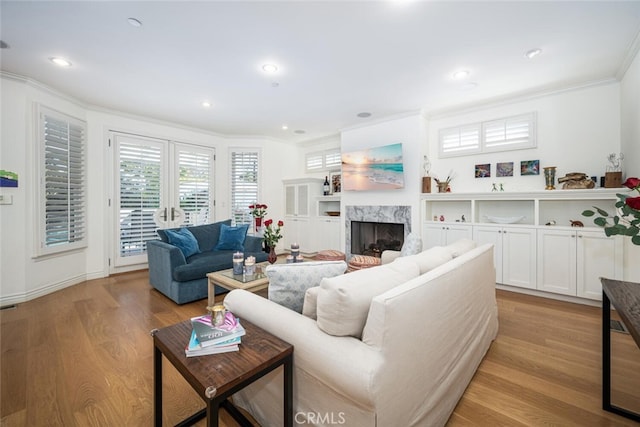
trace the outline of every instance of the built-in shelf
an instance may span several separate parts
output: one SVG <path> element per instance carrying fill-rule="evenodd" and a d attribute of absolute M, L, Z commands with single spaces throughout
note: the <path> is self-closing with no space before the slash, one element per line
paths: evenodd
<path fill-rule="evenodd" d="M 630 191 L 625 188 L 613 189 L 559 190 L 519 193 L 502 192 L 480 193 L 439 193 L 422 195 L 422 206 L 423 222 L 440 222 L 443 216 L 445 222 L 464 222 L 475 224 L 494 224 L 491 218 L 522 218 L 513 224 L 495 224 L 500 226 L 509 225 L 519 225 L 542 226 L 554 222 L 557 227 L 571 227 L 571 221 L 580 221 L 587 227 L 598 228 L 592 224 L 592 219 L 583 217 L 581 213 L 585 210 L 597 206 L 613 214 L 615 210 L 616 194 Z"/>
<path fill-rule="evenodd" d="M 341 216 L 333 214 L 333 213 L 340 212 L 341 199 L 341 195 L 330 195 L 326 196 L 318 196 L 315 198 L 316 202 L 316 215 L 320 217 L 336 217 Z M 331 215 L 328 213 L 332 213 Z"/>

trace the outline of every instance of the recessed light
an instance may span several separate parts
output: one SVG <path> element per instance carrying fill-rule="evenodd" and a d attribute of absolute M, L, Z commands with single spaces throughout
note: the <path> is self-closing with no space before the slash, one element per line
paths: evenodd
<path fill-rule="evenodd" d="M 132 17 L 127 19 L 128 23 L 134 27 L 140 27 L 142 26 L 142 22 L 139 20 L 135 18 Z"/>
<path fill-rule="evenodd" d="M 304 130 L 295 130 L 294 133 L 299 134 L 304 134 L 307 132 Z"/>
<path fill-rule="evenodd" d="M 524 56 L 530 59 L 531 59 L 538 55 L 542 52 L 542 50 L 538 48 L 527 51 Z"/>
<path fill-rule="evenodd" d="M 201 105 L 203 105 L 201 106 L 205 108 L 209 108 L 211 107 L 211 103 L 208 101 L 203 101 Z"/>
<path fill-rule="evenodd" d="M 52 57 L 48 59 L 55 64 L 61 67 L 69 67 L 73 64 L 72 63 L 64 58 L 60 57 Z"/>
<path fill-rule="evenodd" d="M 458 80 L 460 80 L 468 78 L 470 76 L 470 72 L 467 70 L 458 70 L 452 74 L 453 79 Z"/>
<path fill-rule="evenodd" d="M 278 71 L 278 67 L 276 65 L 272 64 L 265 64 L 262 66 L 262 70 L 265 72 L 270 73 L 274 73 Z"/>
<path fill-rule="evenodd" d="M 288 126 L 286 125 L 282 125 L 282 130 L 287 130 L 288 128 Z"/>
<path fill-rule="evenodd" d="M 466 91 L 468 91 L 476 89 L 478 85 L 478 83 L 474 82 L 470 82 L 468 83 L 464 83 L 466 84 L 462 85 L 461 90 Z"/>
<path fill-rule="evenodd" d="M 271 87 L 275 88 L 279 87 L 279 83 L 277 82 L 272 82 L 271 85 Z"/>
<path fill-rule="evenodd" d="M 371 116 L 372 114 L 368 112 L 362 112 L 357 114 L 357 117 L 363 118 L 367 118 Z"/>

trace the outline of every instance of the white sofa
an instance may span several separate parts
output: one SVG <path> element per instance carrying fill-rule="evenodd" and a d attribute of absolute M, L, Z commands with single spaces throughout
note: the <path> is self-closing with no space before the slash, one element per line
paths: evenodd
<path fill-rule="evenodd" d="M 401 257 L 388 264 L 324 279 L 320 286 L 307 290 L 302 315 L 247 291 L 231 291 L 224 300 L 227 309 L 294 345 L 294 425 L 400 426 L 440 426 L 446 423 L 497 333 L 498 325 L 492 245 L 476 247 L 474 242 L 464 240 L 448 247 L 436 247 L 412 256 Z M 235 404 L 249 411 L 262 426 L 283 426 L 282 369 L 273 372 L 233 396 Z"/>

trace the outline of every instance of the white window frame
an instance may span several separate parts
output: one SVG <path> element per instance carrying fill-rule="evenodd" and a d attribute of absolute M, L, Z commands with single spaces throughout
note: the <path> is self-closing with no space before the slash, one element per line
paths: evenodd
<path fill-rule="evenodd" d="M 535 112 L 524 114 L 442 129 L 439 132 L 438 142 L 440 158 L 465 156 L 479 153 L 502 152 L 515 150 L 535 148 L 537 144 L 537 116 Z M 477 144 L 468 144 L 469 137 L 477 131 Z M 450 144 L 457 139 L 459 146 L 446 149 L 445 142 Z M 465 136 L 467 141 L 465 145 Z"/>
<path fill-rule="evenodd" d="M 36 257 L 56 254 L 86 248 L 88 235 L 87 200 L 87 127 L 85 121 L 54 110 L 42 105 L 36 105 L 37 116 L 36 159 L 37 168 L 36 172 L 38 185 L 36 192 L 37 219 L 35 253 Z M 80 178 L 81 189 L 75 190 L 80 199 L 75 202 L 76 207 L 69 207 L 69 214 L 73 213 L 80 220 L 74 222 L 71 218 L 69 222 L 75 223 L 77 238 L 54 244 L 47 244 L 47 196 L 46 187 L 48 182 L 46 161 L 47 149 L 53 145 L 47 145 L 45 134 L 46 117 L 62 122 L 69 126 L 74 126 L 81 131 L 80 142 L 80 171 L 77 167 L 73 173 Z M 72 178 L 67 177 L 69 186 Z"/>
<path fill-rule="evenodd" d="M 229 202 L 230 216 L 235 224 L 251 224 L 253 220 L 248 205 L 255 203 L 264 203 L 260 200 L 261 194 L 261 188 L 262 154 L 260 148 L 240 147 L 233 147 L 229 149 Z M 246 200 L 246 207 L 239 206 L 243 211 L 243 215 L 238 215 L 234 202 L 234 188 L 233 165 L 233 159 L 234 153 L 255 153 L 257 158 L 257 165 L 256 200 Z"/>
<path fill-rule="evenodd" d="M 307 173 L 310 173 L 324 171 L 336 171 L 341 169 L 341 152 L 339 148 L 307 153 L 305 160 L 305 168 Z M 315 167 L 311 165 L 319 165 Z"/>

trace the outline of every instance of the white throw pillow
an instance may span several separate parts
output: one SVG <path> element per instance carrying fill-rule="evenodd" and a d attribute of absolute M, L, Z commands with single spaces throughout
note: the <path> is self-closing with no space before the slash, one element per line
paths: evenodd
<path fill-rule="evenodd" d="M 317 319 L 317 298 L 320 287 L 316 286 L 308 289 L 305 294 L 302 312 L 303 315 L 312 319 L 315 320 Z"/>
<path fill-rule="evenodd" d="M 455 258 L 473 249 L 477 246 L 476 242 L 472 240 L 463 238 L 445 247 L 451 252 L 452 257 Z"/>
<path fill-rule="evenodd" d="M 360 338 L 367 318 L 372 298 L 419 275 L 417 263 L 407 261 L 403 258 L 397 258 L 393 263 L 360 270 L 336 277 L 322 279 L 317 297 L 317 326 L 327 334 L 337 336 L 351 336 Z"/>
<path fill-rule="evenodd" d="M 419 269 L 419 274 L 421 275 L 451 260 L 452 258 L 451 250 L 445 247 L 435 246 L 418 254 L 405 257 L 403 259 L 416 263 Z"/>

